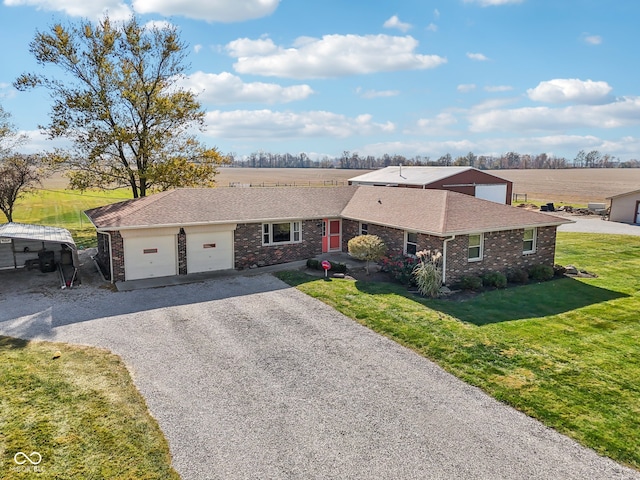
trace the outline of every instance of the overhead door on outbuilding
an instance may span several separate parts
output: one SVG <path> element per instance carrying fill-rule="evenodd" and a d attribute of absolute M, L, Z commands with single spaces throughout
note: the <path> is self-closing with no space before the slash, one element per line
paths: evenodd
<path fill-rule="evenodd" d="M 123 239 L 125 274 L 125 280 L 132 280 L 176 275 L 178 271 L 177 264 L 177 229 L 160 229 L 150 229 L 130 231 L 125 230 L 121 231 Z"/>
<path fill-rule="evenodd" d="M 234 236 L 235 224 L 228 224 L 226 225 L 202 226 L 185 227 L 186 241 L 187 267 L 187 274 L 229 269 L 234 268 Z"/>
<path fill-rule="evenodd" d="M 508 196 L 507 193 L 507 184 L 489 184 L 485 185 L 475 185 L 475 197 L 478 198 L 498 203 L 505 204 Z"/>

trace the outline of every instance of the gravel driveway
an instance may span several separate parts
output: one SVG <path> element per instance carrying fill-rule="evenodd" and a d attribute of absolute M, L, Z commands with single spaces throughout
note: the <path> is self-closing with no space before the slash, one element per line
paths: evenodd
<path fill-rule="evenodd" d="M 0 334 L 103 346 L 122 356 L 169 441 L 176 470 L 186 479 L 290 478 L 435 479 L 640 479 L 640 472 L 629 470 L 582 447 L 448 374 L 428 360 L 367 329 L 269 275 L 237 277 L 179 286 L 117 293 L 88 284 L 74 290 L 46 290 L 7 295 L 6 282 L 0 282 Z"/>
<path fill-rule="evenodd" d="M 640 225 L 635 225 L 609 221 L 602 220 L 601 216 L 583 216 L 562 214 L 554 211 L 553 215 L 566 217 L 576 222 L 575 223 L 562 225 L 558 227 L 558 231 L 570 232 L 593 233 L 631 235 L 640 236 Z"/>

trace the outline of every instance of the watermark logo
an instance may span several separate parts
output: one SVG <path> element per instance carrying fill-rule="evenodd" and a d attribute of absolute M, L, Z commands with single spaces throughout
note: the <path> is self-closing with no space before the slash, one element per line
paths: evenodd
<path fill-rule="evenodd" d="M 34 451 L 29 454 L 20 451 L 15 454 L 13 458 L 16 465 L 12 470 L 19 472 L 43 472 L 42 468 L 38 466 L 42 461 L 42 455 L 38 452 Z"/>
<path fill-rule="evenodd" d="M 34 465 L 38 465 L 42 462 L 42 457 L 40 453 L 35 451 L 28 455 L 23 452 L 18 452 L 14 455 L 14 459 L 15 463 L 19 465 L 23 465 L 28 462 Z"/>

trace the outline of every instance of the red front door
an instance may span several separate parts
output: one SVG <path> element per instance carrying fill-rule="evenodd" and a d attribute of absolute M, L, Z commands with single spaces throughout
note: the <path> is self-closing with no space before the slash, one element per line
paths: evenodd
<path fill-rule="evenodd" d="M 323 219 L 322 252 L 341 251 L 341 220 L 337 219 Z"/>
<path fill-rule="evenodd" d="M 329 251 L 341 251 L 341 220 L 329 220 L 329 226 L 328 230 L 329 234 Z"/>

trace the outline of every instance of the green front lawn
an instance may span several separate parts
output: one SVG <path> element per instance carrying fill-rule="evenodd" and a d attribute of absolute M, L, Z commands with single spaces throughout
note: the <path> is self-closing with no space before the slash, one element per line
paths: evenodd
<path fill-rule="evenodd" d="M 0 336 L 0 466 L 0 479 L 36 478 L 57 479 L 179 479 L 178 475 L 172 467 L 168 445 L 156 421 L 149 414 L 145 402 L 133 384 L 128 372 L 119 357 L 100 349 L 45 342 L 32 342 Z M 39 454 L 42 460 L 35 467 L 17 452 L 27 454 L 37 463 Z"/>
<path fill-rule="evenodd" d="M 327 303 L 348 316 L 435 361 L 447 370 L 469 383 L 480 387 L 496 398 L 515 407 L 600 453 L 636 468 L 640 468 L 640 267 L 640 237 L 559 233 L 557 262 L 564 265 L 571 264 L 599 275 L 592 279 L 566 279 L 487 292 L 463 302 L 425 299 L 408 293 L 403 287 L 393 284 L 334 279 L 330 281 L 318 280 L 300 272 L 284 272 L 278 276 L 302 291 Z"/>

